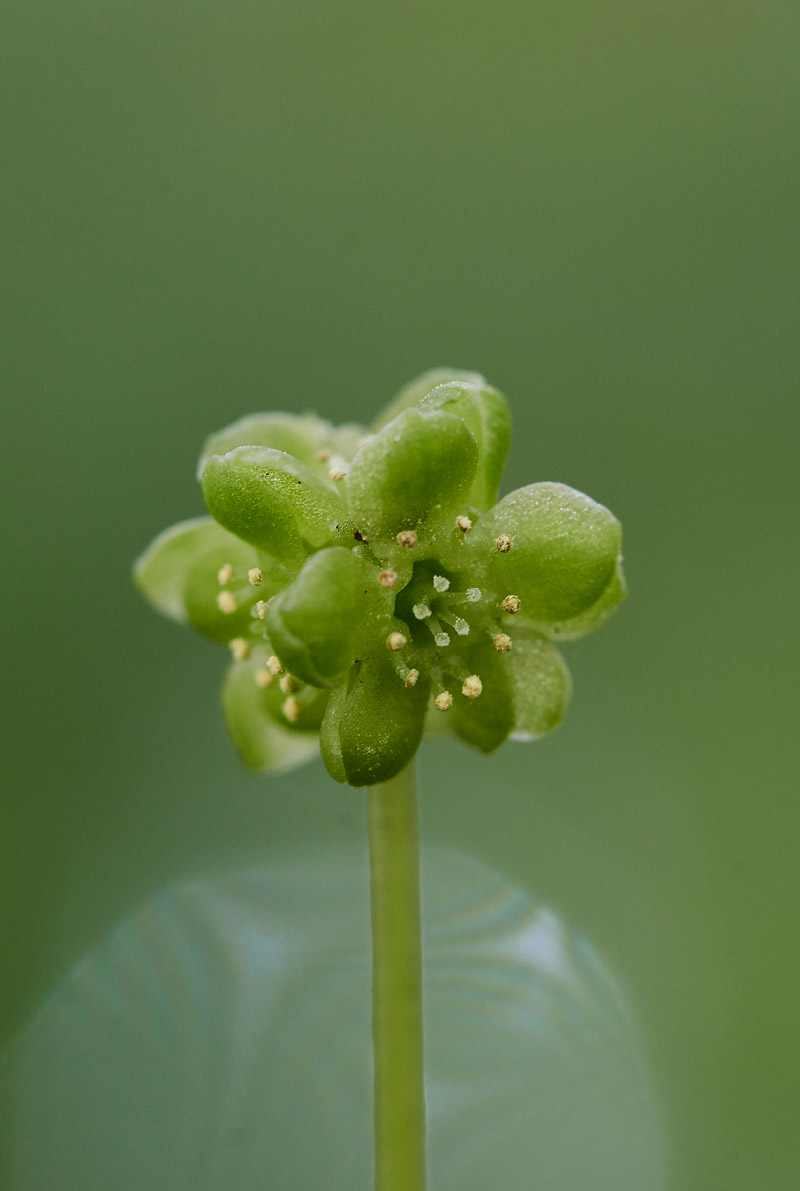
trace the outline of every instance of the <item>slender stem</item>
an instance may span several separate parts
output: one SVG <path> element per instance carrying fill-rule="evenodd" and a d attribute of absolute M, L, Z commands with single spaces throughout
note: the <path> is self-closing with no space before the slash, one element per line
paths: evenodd
<path fill-rule="evenodd" d="M 418 831 L 414 770 L 411 765 L 387 783 L 369 788 L 367 805 L 370 866 L 373 965 L 372 1010 L 374 1068 L 375 1191 L 425 1191 L 426 1181 L 421 946 Z"/>

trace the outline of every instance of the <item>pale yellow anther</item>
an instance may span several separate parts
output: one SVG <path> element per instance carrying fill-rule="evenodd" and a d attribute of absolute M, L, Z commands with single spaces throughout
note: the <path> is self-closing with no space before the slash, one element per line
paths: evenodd
<path fill-rule="evenodd" d="M 267 602 L 260 600 L 255 603 L 254 610 L 258 619 L 263 620 L 265 619 L 267 611 Z"/>
<path fill-rule="evenodd" d="M 456 528 L 463 532 L 469 531 L 472 527 L 472 521 L 467 515 L 460 515 L 455 518 Z"/>
<path fill-rule="evenodd" d="M 439 575 L 435 575 L 433 578 L 433 586 L 438 593 L 444 593 L 450 588 L 450 580 L 443 576 Z"/>
<path fill-rule="evenodd" d="M 339 467 L 332 467 L 329 471 L 329 478 L 334 481 L 342 481 L 346 476 L 346 471 Z"/>
<path fill-rule="evenodd" d="M 437 695 L 434 701 L 436 708 L 441 711 L 445 711 L 451 708 L 453 703 L 453 699 L 452 694 L 448 691 L 443 691 Z"/>
<path fill-rule="evenodd" d="M 418 537 L 415 531 L 411 530 L 403 530 L 398 533 L 396 539 L 400 546 L 407 549 L 412 548 L 417 544 Z"/>
<path fill-rule="evenodd" d="M 266 668 L 261 668 L 254 673 L 254 678 L 257 685 L 262 688 L 267 688 L 273 683 L 274 678 L 271 672 Z"/>
<path fill-rule="evenodd" d="M 239 661 L 244 660 L 248 657 L 249 651 L 249 645 L 245 638 L 239 637 L 232 639 L 229 643 L 229 647 L 235 660 Z"/>
<path fill-rule="evenodd" d="M 500 652 L 508 652 L 512 647 L 512 639 L 506 633 L 499 633 L 493 639 L 493 645 L 496 650 Z"/>
<path fill-rule="evenodd" d="M 393 571 L 388 569 L 381 572 L 378 577 L 378 581 L 381 586 L 388 589 L 396 587 L 398 583 L 398 575 Z"/>
<path fill-rule="evenodd" d="M 251 586 L 261 586 L 263 579 L 263 573 L 261 568 L 255 567 L 248 570 L 248 580 Z"/>
<path fill-rule="evenodd" d="M 521 601 L 519 597 L 509 593 L 502 602 L 502 608 L 504 612 L 514 614 L 519 613 L 521 606 Z"/>
<path fill-rule="evenodd" d="M 219 584 L 223 586 L 230 582 L 234 576 L 234 569 L 231 563 L 225 563 L 220 569 L 217 576 Z"/>
<path fill-rule="evenodd" d="M 298 700 L 293 696 L 289 696 L 285 701 L 282 708 L 284 715 L 288 722 L 295 723 L 300 717 L 302 713 L 302 707 Z"/>
<path fill-rule="evenodd" d="M 417 683 L 420 673 L 418 669 L 414 668 L 409 671 L 405 678 L 405 686 L 408 688 L 413 688 Z"/>
<path fill-rule="evenodd" d="M 320 450 L 316 455 L 317 461 L 321 463 L 326 462 L 330 459 L 331 455 L 331 450 Z"/>
<path fill-rule="evenodd" d="M 482 692 L 482 683 L 479 675 L 470 675 L 464 681 L 462 687 L 462 693 L 467 697 L 473 699 L 479 697 Z"/>
<path fill-rule="evenodd" d="M 266 665 L 269 671 L 274 675 L 282 674 L 284 671 L 284 667 L 278 656 L 273 655 L 268 658 Z"/>
<path fill-rule="evenodd" d="M 230 591 L 221 591 L 216 598 L 217 605 L 220 611 L 226 614 L 231 614 L 235 612 L 238 606 L 235 596 Z"/>
<path fill-rule="evenodd" d="M 512 547 L 512 538 L 507 534 L 500 534 L 495 541 L 495 545 L 497 550 L 502 553 L 506 553 L 510 551 Z"/>
<path fill-rule="evenodd" d="M 279 681 L 279 685 L 282 692 L 288 695 L 298 691 L 301 687 L 301 683 L 290 674 L 283 674 Z"/>
<path fill-rule="evenodd" d="M 386 639 L 386 645 L 389 650 L 395 652 L 402 650 L 407 643 L 407 639 L 404 634 L 397 632 L 391 632 Z"/>

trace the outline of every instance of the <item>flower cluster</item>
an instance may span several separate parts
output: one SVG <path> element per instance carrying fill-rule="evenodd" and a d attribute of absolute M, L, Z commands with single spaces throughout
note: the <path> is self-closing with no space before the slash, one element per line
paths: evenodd
<path fill-rule="evenodd" d="M 181 523 L 162 533 L 135 564 L 136 582 L 156 608 L 230 648 L 232 659 L 222 695 L 229 732 L 244 762 L 256 770 L 287 768 L 320 750 L 332 777 L 356 786 L 385 782 L 412 759 L 426 730 L 446 728 L 486 753 L 508 739 L 534 739 L 559 725 L 570 694 L 570 677 L 555 642 L 583 636 L 603 624 L 624 596 L 619 523 L 608 510 L 569 486 L 536 482 L 495 501 L 511 433 L 506 399 L 477 374 L 438 370 L 418 378 L 396 396 L 370 431 L 350 424 L 338 428 L 312 415 L 255 414 L 210 437 L 200 459 L 199 476 L 210 516 Z"/>

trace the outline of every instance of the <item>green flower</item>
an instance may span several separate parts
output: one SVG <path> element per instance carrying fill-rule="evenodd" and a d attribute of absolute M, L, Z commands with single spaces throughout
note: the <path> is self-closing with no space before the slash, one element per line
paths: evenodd
<path fill-rule="evenodd" d="M 609 511 L 574 489 L 553 482 L 528 485 L 495 502 L 511 434 L 506 399 L 476 374 L 437 369 L 413 381 L 391 402 L 371 431 L 352 425 L 337 428 L 311 415 L 257 414 L 235 423 L 207 440 L 198 471 L 209 516 L 178 524 L 155 539 L 134 567 L 137 585 L 159 610 L 229 647 L 233 658 L 223 689 L 223 708 L 230 735 L 246 765 L 258 770 L 289 768 L 320 750 L 331 776 L 356 786 L 385 782 L 412 760 L 425 730 L 445 727 L 486 753 L 508 738 L 532 740 L 559 725 L 571 692 L 569 674 L 555 642 L 584 636 L 603 624 L 626 594 L 620 554 L 621 526 Z"/>

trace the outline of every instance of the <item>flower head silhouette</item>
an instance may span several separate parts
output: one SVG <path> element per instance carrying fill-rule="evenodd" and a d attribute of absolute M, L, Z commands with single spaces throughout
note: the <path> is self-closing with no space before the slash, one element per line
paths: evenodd
<path fill-rule="evenodd" d="M 505 398 L 477 374 L 440 369 L 424 374 L 401 391 L 369 430 L 349 424 L 338 428 L 312 415 L 254 414 L 211 436 L 200 457 L 199 476 L 210 516 L 180 523 L 158 536 L 134 567 L 137 584 L 157 609 L 230 648 L 232 658 L 222 694 L 227 728 L 244 762 L 256 770 L 287 768 L 314 754 L 318 746 L 333 778 L 357 786 L 386 782 L 413 758 L 425 730 L 446 728 L 486 753 L 508 738 L 535 739 L 559 725 L 570 694 L 570 676 L 555 642 L 584 636 L 602 624 L 626 594 L 620 555 L 621 525 L 608 510 L 572 488 L 556 483 L 533 483 L 496 500 L 511 433 Z"/>

